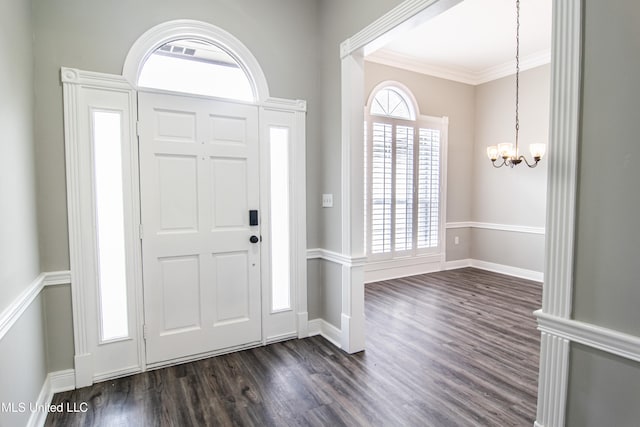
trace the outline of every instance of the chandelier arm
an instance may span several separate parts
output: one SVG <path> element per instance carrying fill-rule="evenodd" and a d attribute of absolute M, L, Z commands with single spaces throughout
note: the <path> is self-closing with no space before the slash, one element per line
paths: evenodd
<path fill-rule="evenodd" d="M 540 158 L 534 158 L 535 163 L 529 163 L 525 156 L 521 155 L 519 158 L 519 159 L 524 161 L 529 168 L 534 168 L 538 165 L 539 159 Z"/>
<path fill-rule="evenodd" d="M 492 164 L 494 168 L 500 168 L 506 164 L 506 162 L 503 158 L 502 163 L 498 164 L 496 164 L 496 160 L 492 160 Z"/>

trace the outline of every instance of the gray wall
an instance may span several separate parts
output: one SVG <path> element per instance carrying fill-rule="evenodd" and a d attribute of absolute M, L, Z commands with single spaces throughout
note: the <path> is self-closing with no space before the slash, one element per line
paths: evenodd
<path fill-rule="evenodd" d="M 0 93 L 2 97 L 0 104 L 0 127 L 3 133 L 0 143 L 0 158 L 2 162 L 0 169 L 0 199 L 4 208 L 0 211 L 0 312 L 8 306 L 39 274 L 36 212 L 33 123 L 34 111 L 33 64 L 31 12 L 30 3 L 22 0 L 0 0 L 0 54 L 3 58 L 0 62 Z"/>
<path fill-rule="evenodd" d="M 42 296 L 36 298 L 10 330 L 0 341 L 0 403 L 17 405 L 23 404 L 27 407 L 25 412 L 0 411 L 0 426 L 24 426 L 31 415 L 28 405 L 36 403 L 48 372 L 45 360 L 45 342 L 42 313 Z"/>
<path fill-rule="evenodd" d="M 640 396 L 640 364 L 577 344 L 572 344 L 570 352 L 570 376 L 571 380 L 568 395 L 566 425 L 580 427 L 599 427 L 604 426 L 627 427 L 637 427 L 640 419 L 640 408 L 638 404 Z"/>
<path fill-rule="evenodd" d="M 3 208 L 0 212 L 0 312 L 7 308 L 39 275 L 39 267 L 36 213 L 33 124 L 34 112 L 33 63 L 31 7 L 29 0 L 0 0 L 0 93 L 2 97 L 0 104 L 0 127 L 3 133 L 0 143 L 0 158 L 2 162 L 0 169 L 0 198 Z M 14 404 L 35 402 L 46 376 L 46 358 L 42 320 L 41 297 L 37 297 L 4 337 L 0 338 L 0 402 Z M 0 426 L 25 425 L 31 413 L 14 413 L 2 411 L 0 415 Z"/>
<path fill-rule="evenodd" d="M 322 149 L 307 152 L 308 159 L 313 159 L 315 174 L 309 168 L 310 161 L 307 162 L 307 208 L 315 214 L 308 213 L 307 228 L 316 228 L 318 235 L 317 245 L 308 241 L 308 248 L 318 247 L 341 253 L 341 70 L 340 43 L 352 36 L 401 2 L 401 0 L 354 0 L 347 2 L 339 0 L 319 0 L 317 4 L 318 8 L 318 50 L 305 56 L 318 68 L 318 79 L 315 83 L 321 94 L 319 108 L 308 115 L 315 114 L 320 124 L 317 135 Z M 321 318 L 339 328 L 341 323 L 341 266 L 331 262 L 319 259 L 308 262 L 308 305 L 309 319 Z M 321 208 L 321 196 L 324 192 L 333 194 L 334 208 Z"/>
<path fill-rule="evenodd" d="M 515 76 L 510 76 L 476 86 L 475 127 L 472 192 L 473 198 L 472 221 L 478 222 L 537 227 L 545 227 L 547 172 L 547 162 L 543 159 L 535 169 L 529 169 L 523 164 L 515 168 L 493 168 L 486 156 L 486 147 L 503 142 L 513 142 L 515 137 Z M 472 258 L 480 260 L 543 272 L 544 236 L 540 235 L 477 229 L 472 232 Z M 520 73 L 519 129 L 520 152 L 530 159 L 529 144 L 542 142 L 548 145 L 550 94 L 550 65 L 545 65 Z"/>
<path fill-rule="evenodd" d="M 446 222 L 459 222 L 470 221 L 473 197 L 471 193 L 475 114 L 475 86 L 456 82 L 371 62 L 365 62 L 365 96 L 367 100 L 375 86 L 384 81 L 391 80 L 400 82 L 409 88 L 417 101 L 420 114 L 439 117 L 449 116 L 447 179 L 447 193 Z M 448 261 L 469 258 L 470 241 L 468 237 L 469 229 L 447 230 L 447 252 L 446 257 Z M 461 242 L 455 246 L 453 237 L 457 235 Z"/>
<path fill-rule="evenodd" d="M 323 147 L 320 158 L 322 172 L 318 185 L 321 193 L 333 193 L 334 208 L 321 209 L 321 226 L 319 244 L 322 248 L 337 252 L 341 252 L 341 124 L 341 72 L 340 43 L 349 38 L 403 1 L 400 0 L 318 0 L 320 22 L 319 29 L 319 39 L 320 45 L 316 60 L 319 70 L 319 87 L 322 94 L 320 116 L 320 131 L 319 135 Z M 318 207 L 321 201 L 318 197 L 311 205 Z"/>
<path fill-rule="evenodd" d="M 575 318 L 640 336 L 640 287 L 637 282 L 640 277 L 640 227 L 637 222 L 640 217 L 640 169 L 637 164 L 640 159 L 640 85 L 638 81 L 640 74 L 640 57 L 637 53 L 640 46 L 640 5 L 635 1 L 623 0 L 607 6 L 595 1 L 586 1 L 586 15 L 584 61 L 584 77 L 578 208 L 574 314 Z M 611 69 L 616 72 L 612 79 Z"/>
<path fill-rule="evenodd" d="M 48 372 L 55 372 L 73 368 L 74 348 L 71 297 L 71 289 L 70 285 L 56 285 L 46 287 L 43 292 L 43 316 L 45 324 L 45 329 L 47 362 Z"/>
<path fill-rule="evenodd" d="M 640 272 L 639 254 L 640 230 L 637 223 L 640 216 L 640 169 L 636 166 L 640 155 L 638 139 L 640 132 L 640 86 L 637 79 L 640 74 L 640 58 L 637 54 L 640 44 L 640 5 L 634 0 L 606 2 L 585 0 L 584 7 L 583 101 L 581 127 L 575 261 L 573 318 L 640 337 L 640 287 L 638 283 Z M 640 394 L 640 365 L 622 360 L 574 345 L 572 349 L 569 384 L 567 426 L 611 425 L 620 426 L 636 426 L 640 417 L 638 398 Z"/>

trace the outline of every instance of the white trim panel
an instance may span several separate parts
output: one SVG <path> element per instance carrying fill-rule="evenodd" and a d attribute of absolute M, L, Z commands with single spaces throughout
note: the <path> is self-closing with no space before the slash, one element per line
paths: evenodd
<path fill-rule="evenodd" d="M 307 259 L 321 259 L 349 267 L 361 267 L 366 265 L 367 261 L 367 257 L 352 257 L 332 251 L 320 248 L 316 248 L 312 249 L 307 249 Z"/>
<path fill-rule="evenodd" d="M 542 299 L 542 310 L 546 315 L 567 320 L 571 317 L 573 289 L 576 205 L 578 182 L 578 156 L 581 100 L 582 70 L 582 36 L 583 2 L 579 0 L 559 0 L 553 2 L 550 126 L 548 156 L 547 202 L 545 264 L 546 281 L 544 285 Z M 542 331 L 541 339 L 540 368 L 538 386 L 538 404 L 536 424 L 549 427 L 564 425 L 568 382 L 568 365 L 570 346 L 567 340 Z"/>
<path fill-rule="evenodd" d="M 479 222 L 467 221 L 469 222 L 452 222 L 446 224 L 446 229 L 475 228 L 480 229 L 485 229 L 502 231 L 524 233 L 541 235 L 545 235 L 545 227 L 536 227 L 520 225 L 503 224 Z"/>
<path fill-rule="evenodd" d="M 322 319 L 313 319 L 308 322 L 309 328 L 309 336 L 314 336 L 319 335 L 321 336 L 330 342 L 336 347 L 341 348 L 340 342 L 342 333 L 340 329 Z"/>
<path fill-rule="evenodd" d="M 539 282 L 544 282 L 543 272 L 541 272 L 500 264 L 479 260 L 471 259 L 470 266 L 476 268 L 521 278 Z"/>
<path fill-rule="evenodd" d="M 566 339 L 567 340 L 578 343 L 621 357 L 638 362 L 640 362 L 640 337 L 624 333 L 592 324 L 572 319 L 568 319 L 550 315 L 539 310 L 534 312 L 538 320 L 538 329 L 542 332 Z"/>
<path fill-rule="evenodd" d="M 462 260 L 447 261 L 444 266 L 442 270 L 451 270 L 469 267 L 471 267 L 471 264 L 472 260 L 470 259 L 460 259 Z"/>
<path fill-rule="evenodd" d="M 421 255 L 410 257 L 399 258 L 388 260 L 368 262 L 364 268 L 364 283 L 369 283 L 386 280 L 433 272 L 442 270 L 442 259 L 441 254 L 437 253 L 438 254 Z"/>
<path fill-rule="evenodd" d="M 543 272 L 541 272 L 500 264 L 473 259 L 463 259 L 461 260 L 449 261 L 445 263 L 443 270 L 452 270 L 462 268 L 471 267 L 483 270 L 494 272 L 511 276 L 539 282 L 543 282 L 544 276 Z"/>

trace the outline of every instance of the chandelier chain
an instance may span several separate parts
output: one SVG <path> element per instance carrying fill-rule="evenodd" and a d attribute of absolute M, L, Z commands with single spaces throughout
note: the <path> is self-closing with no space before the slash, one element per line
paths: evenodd
<path fill-rule="evenodd" d="M 525 156 L 519 152 L 519 85 L 520 63 L 520 6 L 521 0 L 515 0 L 516 6 L 516 28 L 515 81 L 516 85 L 515 102 L 515 148 L 513 143 L 502 143 L 495 145 L 491 145 L 487 147 L 487 156 L 491 161 L 494 168 L 500 168 L 504 166 L 512 168 L 522 163 L 526 164 L 530 168 L 536 167 L 544 155 L 546 149 L 544 144 L 538 143 L 529 145 L 530 150 L 533 157 L 533 162 L 529 162 Z"/>
<path fill-rule="evenodd" d="M 515 114 L 515 147 L 516 157 L 518 154 L 518 148 L 519 126 L 519 76 L 520 66 L 519 61 L 520 39 L 520 0 L 516 0 L 516 81 Z"/>

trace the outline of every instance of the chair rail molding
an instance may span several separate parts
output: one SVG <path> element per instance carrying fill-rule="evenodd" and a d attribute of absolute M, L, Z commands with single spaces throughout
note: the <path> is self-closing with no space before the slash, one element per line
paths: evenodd
<path fill-rule="evenodd" d="M 43 289 L 48 286 L 67 284 L 71 283 L 71 271 L 57 271 L 55 272 L 45 272 L 38 275 L 0 314 L 0 340 L 6 335 L 29 307 L 34 300 L 38 297 Z"/>
<path fill-rule="evenodd" d="M 520 225 L 504 224 L 469 221 L 464 222 L 450 222 L 446 224 L 446 230 L 451 229 L 472 228 L 492 230 L 512 232 L 532 234 L 543 235 L 545 234 L 545 227 L 541 227 Z"/>

